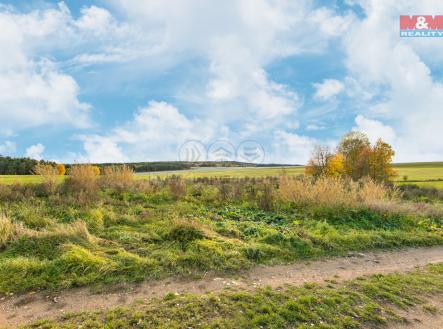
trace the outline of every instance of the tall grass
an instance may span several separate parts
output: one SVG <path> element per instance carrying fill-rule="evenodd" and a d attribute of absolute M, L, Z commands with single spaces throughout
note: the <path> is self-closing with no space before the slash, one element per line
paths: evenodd
<path fill-rule="evenodd" d="M 122 191 L 131 187 L 134 180 L 134 172 L 130 167 L 126 165 L 120 166 L 112 166 L 104 167 L 102 175 L 99 180 L 101 186 L 118 190 Z"/>
<path fill-rule="evenodd" d="M 83 192 L 87 194 L 92 194 L 98 191 L 98 187 L 97 182 L 98 174 L 96 169 L 91 165 L 75 165 L 70 168 L 68 176 L 65 180 L 64 187 L 70 192 Z"/>
<path fill-rule="evenodd" d="M 57 185 L 58 187 L 57 181 L 59 173 L 57 167 L 54 166 L 49 164 L 43 164 L 39 163 L 34 167 L 33 172 L 36 175 L 40 175 L 42 178 L 42 187 L 44 188 L 45 192 L 49 194 L 54 194 L 57 189 Z"/>
<path fill-rule="evenodd" d="M 356 182 L 337 177 L 321 177 L 317 179 L 295 178 L 283 176 L 280 179 L 279 195 L 282 200 L 292 202 L 301 205 L 341 206 L 347 206 L 351 207 L 363 204 L 368 205 L 375 202 L 387 201 L 391 201 L 397 198 L 398 194 L 395 188 L 390 188 L 383 184 L 368 179 Z"/>
<path fill-rule="evenodd" d="M 28 229 L 24 228 L 22 224 L 18 223 L 12 222 L 12 220 L 5 215 L 0 213 L 0 250 L 6 247 L 7 244 L 23 235 L 29 231 Z"/>

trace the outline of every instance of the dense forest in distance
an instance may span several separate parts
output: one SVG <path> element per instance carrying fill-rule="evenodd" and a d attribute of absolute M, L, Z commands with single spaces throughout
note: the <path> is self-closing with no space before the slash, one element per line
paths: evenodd
<path fill-rule="evenodd" d="M 197 167 L 260 167 L 264 166 L 269 167 L 273 167 L 284 166 L 279 164 L 262 164 L 248 163 L 233 161 L 214 161 L 192 162 L 170 161 L 161 161 L 157 162 L 147 162 L 125 163 L 136 172 L 140 173 L 143 172 L 169 171 L 178 170 L 186 170 Z M 45 161 L 39 161 L 28 158 L 16 158 L 0 156 L 0 175 L 29 175 L 33 173 L 32 170 L 37 163 L 55 164 L 55 162 Z M 122 163 L 105 163 L 101 164 L 92 164 L 101 168 L 108 166 L 122 165 Z M 66 164 L 66 168 L 69 169 L 72 164 Z M 287 167 L 291 165 L 283 165 Z"/>
<path fill-rule="evenodd" d="M 55 165 L 55 162 L 45 161 L 40 161 L 28 158 L 16 158 L 0 156 L 0 175 L 27 175 L 32 174 L 32 171 L 36 164 L 40 163 L 51 164 Z"/>

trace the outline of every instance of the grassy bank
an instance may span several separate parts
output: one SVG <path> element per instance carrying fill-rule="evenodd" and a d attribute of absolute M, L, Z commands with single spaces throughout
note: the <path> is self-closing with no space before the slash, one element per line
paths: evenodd
<path fill-rule="evenodd" d="M 252 292 L 228 292 L 200 296 L 167 294 L 164 298 L 137 303 L 131 307 L 93 313 L 74 314 L 66 315 L 58 321 L 40 321 L 28 328 L 78 328 L 79 326 L 87 328 L 153 328 L 321 328 L 325 329 L 340 328 L 354 328 L 373 327 L 382 328 L 388 321 L 399 320 L 396 309 L 406 309 L 421 304 L 423 309 L 429 312 L 435 311 L 431 305 L 427 305 L 426 301 L 442 295 L 443 291 L 443 264 L 429 266 L 427 269 L 406 274 L 378 275 L 359 279 L 341 284 L 335 284 L 332 279 L 326 286 L 307 284 L 303 287 L 287 287 L 276 290 L 269 288 L 260 289 Z"/>
<path fill-rule="evenodd" d="M 291 179 L 284 181 L 263 181 L 249 180 L 225 181 L 217 179 L 187 182 L 176 178 L 152 182 L 131 181 L 128 186 L 101 187 L 90 184 L 89 180 L 84 181 L 85 186 L 77 190 L 67 182 L 49 196 L 42 186 L 3 187 L 0 197 L 0 292 L 4 293 L 40 289 L 54 289 L 158 278 L 179 275 L 200 275 L 208 271 L 219 272 L 237 272 L 258 264 L 282 263 L 328 255 L 339 255 L 351 251 L 409 246 L 423 246 L 443 244 L 442 209 L 437 205 L 424 205 L 393 201 L 386 196 L 387 191 L 382 186 L 353 184 L 352 188 L 339 181 L 320 181 L 314 184 Z"/>

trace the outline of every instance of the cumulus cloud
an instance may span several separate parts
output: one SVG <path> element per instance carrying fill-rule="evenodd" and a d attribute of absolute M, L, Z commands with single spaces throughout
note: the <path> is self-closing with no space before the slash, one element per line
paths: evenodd
<path fill-rule="evenodd" d="M 16 145 L 14 142 L 10 141 L 6 141 L 2 143 L 0 143 L 0 155 L 9 155 L 13 154 L 16 150 Z"/>
<path fill-rule="evenodd" d="M 218 127 L 214 122 L 190 118 L 184 115 L 175 107 L 167 103 L 151 101 L 147 106 L 138 110 L 131 121 L 115 128 L 106 135 L 85 135 L 80 137 L 84 144 L 85 154 L 78 155 L 76 161 L 85 162 L 142 161 L 164 159 L 177 160 L 179 147 L 188 140 L 197 140 L 205 142 L 224 136 L 223 128 Z"/>
<path fill-rule="evenodd" d="M 313 84 L 316 90 L 315 95 L 314 93 L 314 98 L 325 101 L 329 100 L 344 91 L 344 84 L 341 82 L 337 80 L 333 79 L 326 79 L 321 83 L 315 83 Z"/>
<path fill-rule="evenodd" d="M 272 80 L 266 72 L 266 65 L 278 59 L 292 55 L 320 51 L 328 45 L 329 41 L 338 36 L 338 29 L 345 28 L 353 19 L 353 14 L 338 15 L 330 9 L 314 7 L 311 1 L 301 1 L 231 0 L 220 2 L 203 2 L 170 0 L 160 2 L 149 0 L 129 0 L 125 1 L 113 0 L 114 8 L 125 14 L 127 24 L 131 25 L 133 31 L 147 31 L 149 35 L 150 52 L 138 52 L 150 61 L 144 65 L 149 67 L 149 63 L 157 63 L 160 58 L 168 57 L 170 65 L 176 65 L 190 58 L 199 58 L 208 62 L 208 68 L 201 80 L 189 87 L 192 94 L 199 94 L 198 98 L 189 96 L 190 92 L 185 90 L 177 97 L 186 97 L 204 108 L 201 113 L 202 117 L 210 117 L 224 124 L 235 123 L 244 136 L 257 133 L 257 130 L 270 129 L 290 119 L 294 121 L 298 109 L 303 105 L 299 92 L 286 85 Z"/>
<path fill-rule="evenodd" d="M 383 128 L 381 133 L 387 133 L 391 138 L 395 134 L 397 141 L 397 161 L 436 160 L 441 160 L 443 152 L 443 144 L 438 142 L 443 139 L 443 132 L 440 128 L 443 117 L 443 113 L 440 109 L 443 101 L 443 84 L 434 77 L 432 70 L 432 61 L 422 53 L 422 47 L 426 46 L 428 50 L 432 48 L 435 50 L 441 46 L 437 39 L 417 40 L 412 40 L 400 38 L 396 29 L 389 29 L 385 27 L 398 25 L 399 14 L 423 12 L 425 7 L 433 13 L 441 12 L 443 8 L 443 3 L 439 1 L 428 1 L 420 3 L 410 0 L 400 2 L 393 0 L 380 2 L 376 0 L 364 1 L 355 1 L 365 10 L 365 17 L 361 20 L 354 23 L 344 40 L 345 49 L 347 53 L 346 65 L 350 75 L 355 83 L 359 84 L 361 89 L 376 91 L 370 103 L 366 102 L 366 106 L 362 107 L 374 119 L 382 122 L 388 119 L 391 123 L 391 129 Z M 367 121 L 362 117 L 357 117 L 361 124 L 370 124 L 376 129 L 382 126 Z"/>
<path fill-rule="evenodd" d="M 43 158 L 43 153 L 45 149 L 45 146 L 39 143 L 38 144 L 32 145 L 26 149 L 26 151 L 25 156 L 31 158 L 31 159 L 40 160 Z"/>
<path fill-rule="evenodd" d="M 304 164 L 309 160 L 312 151 L 315 145 L 321 142 L 313 138 L 281 130 L 276 130 L 273 137 L 272 149 L 267 154 L 267 158 L 270 158 L 277 162 L 281 163 Z"/>
<path fill-rule="evenodd" d="M 358 115 L 355 120 L 356 126 L 352 129 L 366 133 L 373 144 L 376 140 L 380 138 L 389 143 L 394 144 L 396 141 L 396 136 L 394 131 L 392 127 L 386 125 L 381 122 L 376 120 L 372 120 L 367 118 L 362 115 Z"/>
<path fill-rule="evenodd" d="M 0 48 L 4 51 L 0 51 L 0 120 L 2 124 L 1 130 L 10 132 L 21 129 L 49 124 L 57 125 L 62 124 L 68 124 L 77 127 L 86 127 L 90 125 L 89 113 L 90 105 L 79 100 L 79 87 L 74 78 L 60 71 L 56 64 L 44 55 L 46 51 L 59 47 L 63 47 L 70 38 L 74 39 L 74 33 L 86 28 L 84 20 L 86 12 L 79 20 L 80 27 L 73 31 L 74 21 L 65 5 L 61 3 L 58 8 L 26 13 L 17 13 L 8 9 L 9 7 L 0 8 Z"/>

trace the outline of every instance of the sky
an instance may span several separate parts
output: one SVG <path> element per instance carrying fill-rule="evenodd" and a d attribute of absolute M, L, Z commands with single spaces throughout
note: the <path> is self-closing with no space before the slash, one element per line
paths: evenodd
<path fill-rule="evenodd" d="M 307 161 L 314 146 L 320 144 L 335 146 L 342 135 L 351 130 L 364 131 L 372 141 L 382 138 L 394 146 L 396 162 L 443 160 L 443 44 L 441 38 L 400 38 L 399 31 L 399 15 L 443 14 L 443 0 L 339 0 L 335 1 L 293 0 L 104 0 L 90 1 L 0 0 L 0 154 L 54 160 L 61 162 L 110 162 L 186 160 L 198 153 L 196 160 L 217 159 L 217 151 L 229 149 L 234 160 L 251 150 L 256 154 L 248 159 L 255 162 L 303 164 Z"/>

